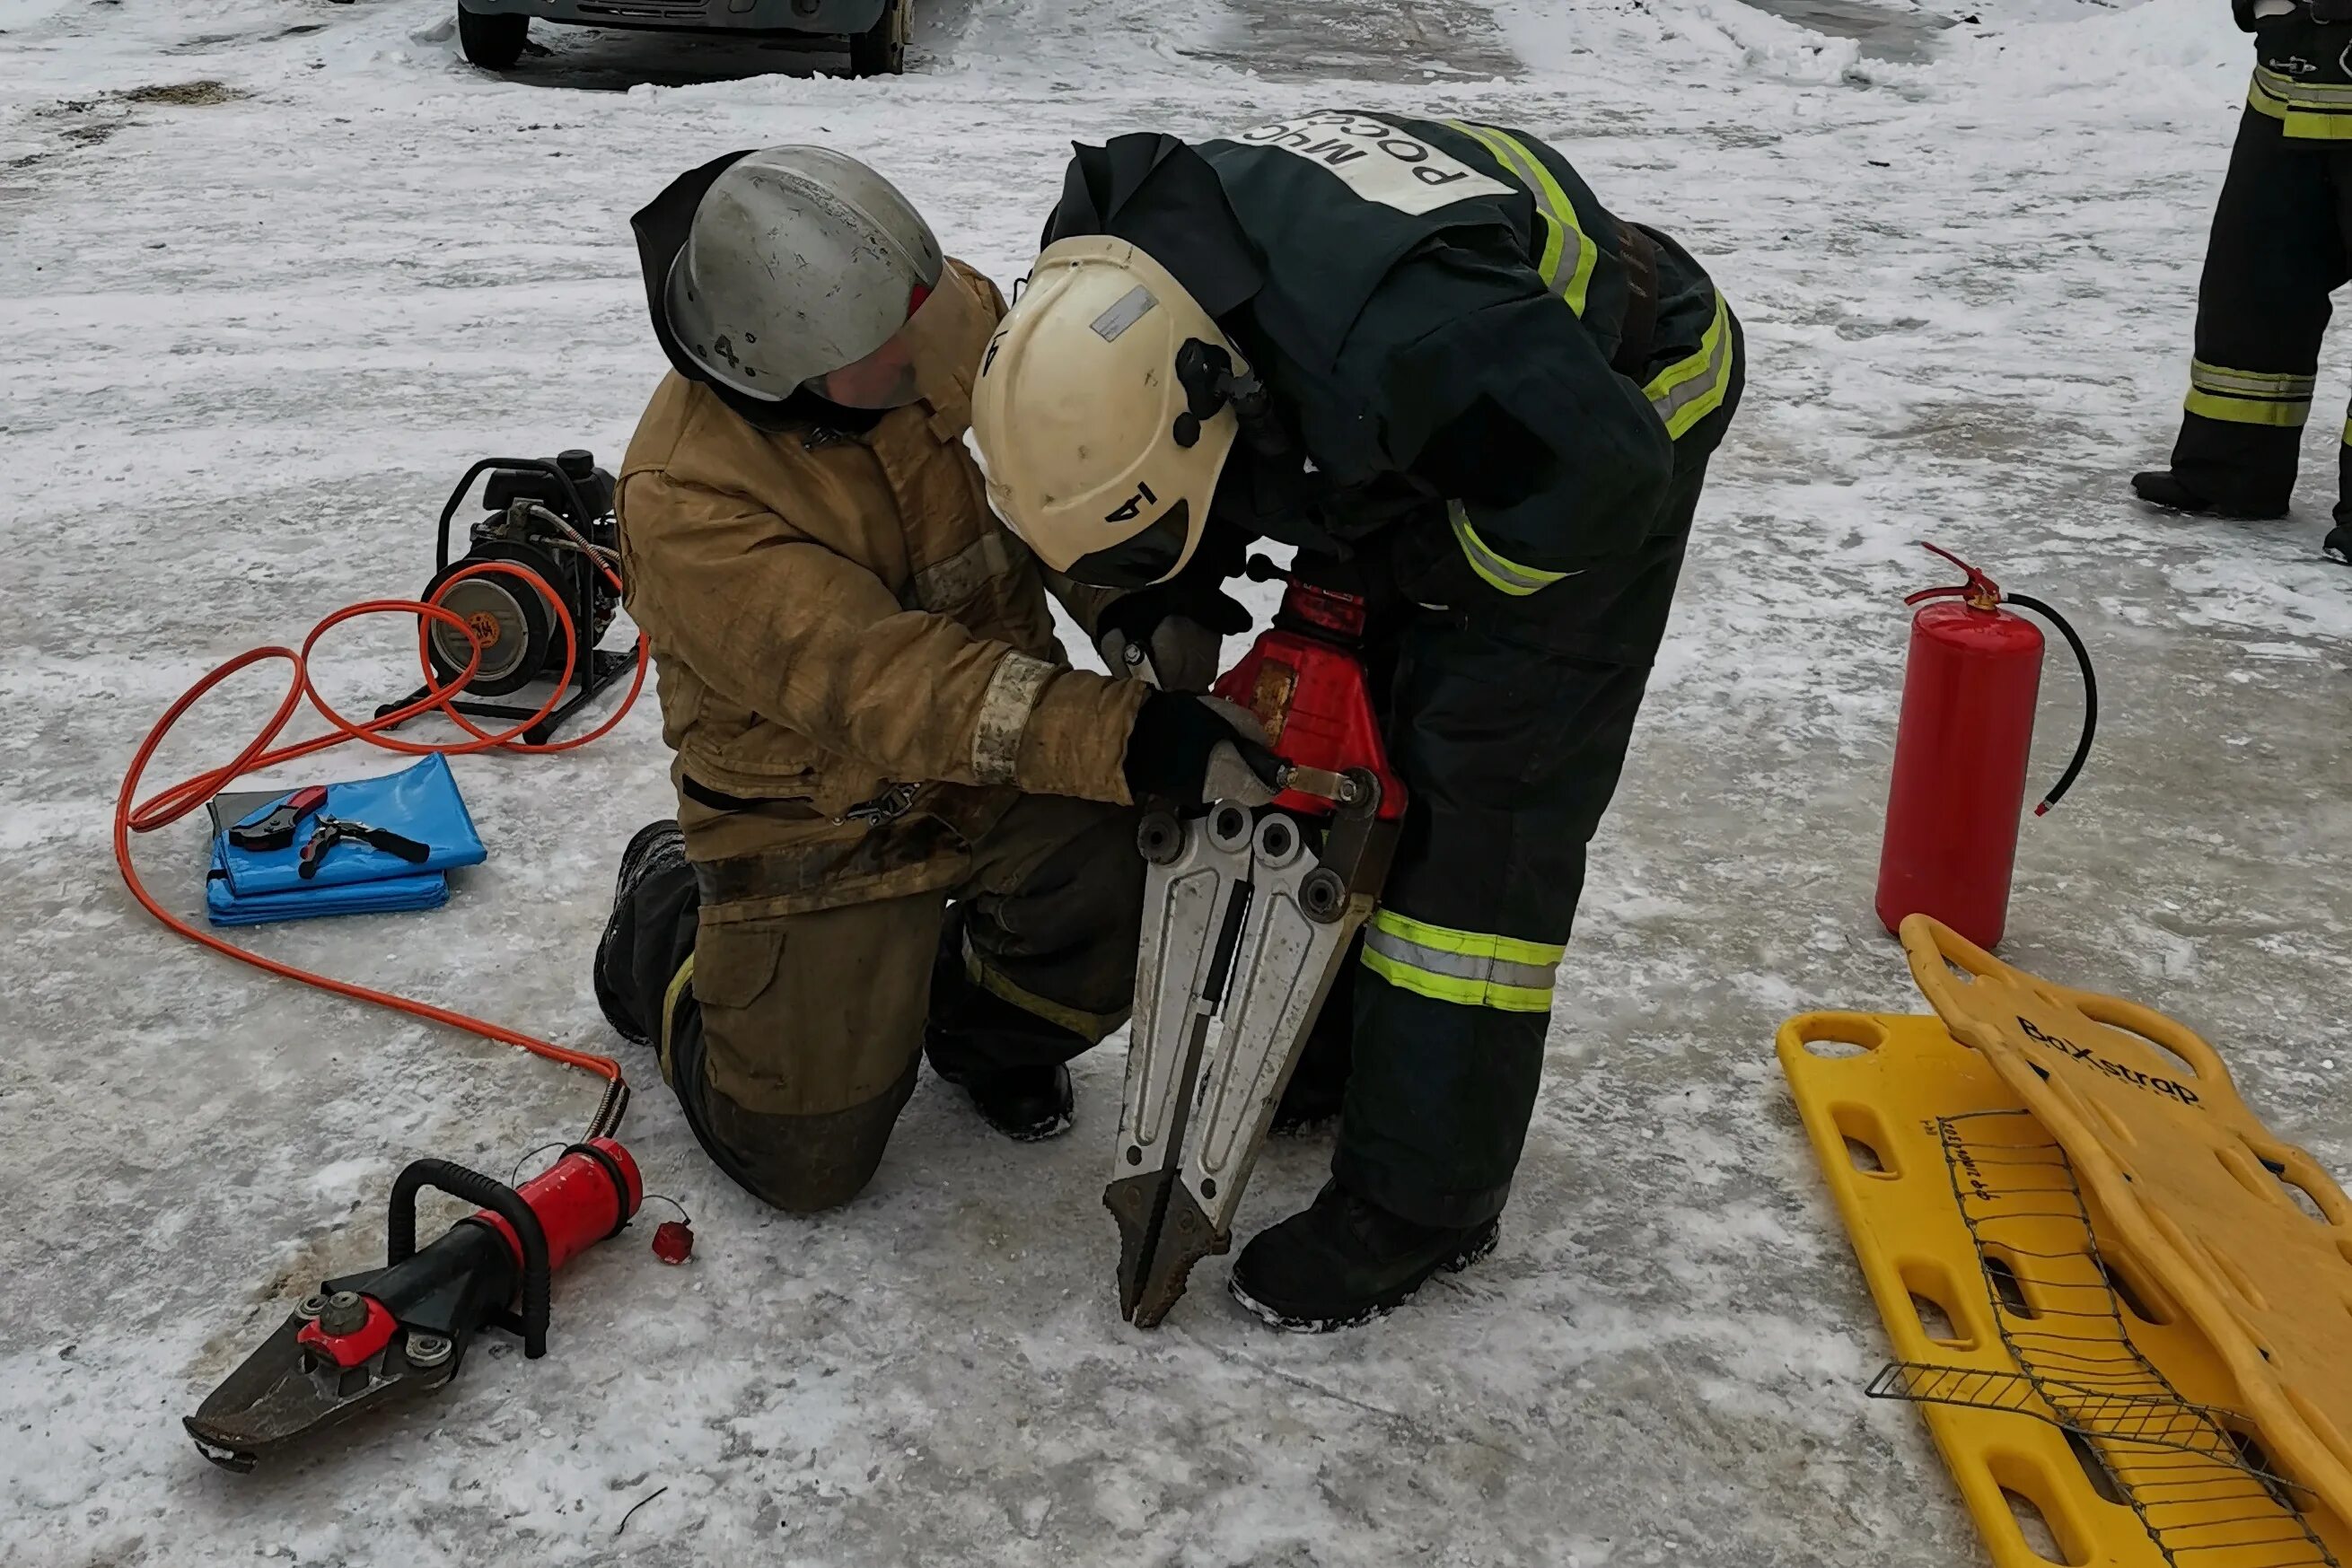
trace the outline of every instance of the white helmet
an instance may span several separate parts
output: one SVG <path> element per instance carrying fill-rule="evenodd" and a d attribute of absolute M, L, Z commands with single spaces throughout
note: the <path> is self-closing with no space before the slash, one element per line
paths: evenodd
<path fill-rule="evenodd" d="M 1239 432 L 1233 399 L 1259 391 L 1229 339 L 1188 291 L 1153 257 L 1121 239 L 1087 235 L 1057 242 L 1038 256 L 1024 292 L 1006 315 L 983 358 L 972 398 L 972 430 L 986 470 L 990 500 L 1012 529 L 1052 569 L 1086 583 L 1131 589 L 1167 580 L 1189 562 L 1205 527 L 1212 497 Z"/>
<path fill-rule="evenodd" d="M 785 146 L 748 153 L 722 172 L 699 200 L 687 239 L 667 273 L 664 303 L 667 323 L 686 354 L 715 382 L 753 399 L 780 402 L 802 386 L 872 355 L 898 334 L 940 280 L 944 263 L 939 244 L 923 218 L 890 183 L 858 161 L 820 146 Z"/>

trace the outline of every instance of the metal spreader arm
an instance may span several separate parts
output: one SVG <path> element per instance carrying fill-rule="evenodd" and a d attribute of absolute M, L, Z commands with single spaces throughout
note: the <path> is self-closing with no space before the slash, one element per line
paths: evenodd
<path fill-rule="evenodd" d="M 1370 770 L 1349 770 L 1344 804 L 1326 825 L 1307 822 L 1286 811 L 1219 801 L 1197 818 L 1154 813 L 1143 821 L 1139 843 L 1149 862 L 1137 991 L 1117 1153 L 1105 1200 L 1120 1228 L 1119 1290 L 1122 1315 L 1140 1327 L 1157 1324 L 1181 1296 L 1198 1260 L 1230 1249 L 1234 1218 L 1280 1098 L 1356 932 L 1370 914 L 1393 851 L 1397 822 L 1379 820 L 1382 786 Z"/>

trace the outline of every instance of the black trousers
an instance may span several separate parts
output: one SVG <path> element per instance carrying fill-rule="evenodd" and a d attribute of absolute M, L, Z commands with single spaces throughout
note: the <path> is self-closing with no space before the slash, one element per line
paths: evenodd
<path fill-rule="evenodd" d="M 1653 661 L 1661 642 L 1705 477 L 1705 455 L 1685 460 L 1640 550 L 1519 600 L 1469 614 L 1418 612 L 1401 632 L 1389 713 L 1392 760 L 1412 793 L 1403 837 L 1352 987 L 1353 1052 L 1333 1170 L 1340 1184 L 1389 1211 L 1427 1225 L 1474 1226 L 1504 1207 L 1535 1104 L 1559 964 L 1584 883 L 1587 848 L 1617 788 Z M 1708 452 L 1732 412 L 1727 407 L 1688 444 Z"/>
<path fill-rule="evenodd" d="M 2329 293 L 2352 279 L 2352 143 L 2289 141 L 2278 120 L 2249 108 L 2243 117 L 2215 216 L 2200 286 L 2190 389 L 2172 469 L 2191 489 L 2232 510 L 2269 515 L 2285 510 L 2295 481 L 2300 445 L 2313 400 L 2319 350 L 2331 311 Z M 2339 497 L 2352 497 L 2352 447 L 2340 447 Z M 2336 520 L 2352 522 L 2352 506 L 2339 499 Z"/>

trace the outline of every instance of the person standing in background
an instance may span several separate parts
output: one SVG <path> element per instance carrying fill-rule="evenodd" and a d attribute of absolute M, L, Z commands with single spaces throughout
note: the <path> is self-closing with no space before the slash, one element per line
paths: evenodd
<path fill-rule="evenodd" d="M 2185 416 L 2168 468 L 2138 474 L 2131 483 L 2140 500 L 2170 512 L 2252 519 L 2284 517 L 2294 489 L 2302 438 L 2315 391 L 2318 351 L 2330 314 L 2329 294 L 2352 279 L 2352 0 L 2231 0 L 2238 24 L 2256 37 L 2257 65 L 2216 214 L 2201 281 Z M 2325 549 L 2338 559 L 2352 559 L 2352 423 L 2339 447 L 2339 497 Z"/>

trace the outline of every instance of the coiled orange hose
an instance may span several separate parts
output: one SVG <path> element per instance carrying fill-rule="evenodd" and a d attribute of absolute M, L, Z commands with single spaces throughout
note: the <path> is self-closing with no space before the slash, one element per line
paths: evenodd
<path fill-rule="evenodd" d="M 155 831 L 198 810 L 241 777 L 353 741 L 407 755 L 464 756 L 491 749 L 549 755 L 585 747 L 613 731 L 634 705 L 644 686 L 651 654 L 641 638 L 634 680 L 617 708 L 593 730 L 563 741 L 532 745 L 520 738 L 550 714 L 562 698 L 583 653 L 571 612 L 543 577 L 517 562 L 485 561 L 453 575 L 427 601 L 370 600 L 336 611 L 313 626 L 298 651 L 276 644 L 251 649 L 215 668 L 168 707 L 136 750 L 122 780 L 115 808 L 113 842 L 117 865 L 134 899 L 163 925 L 193 942 L 268 973 L 507 1044 L 600 1077 L 608 1086 L 586 1137 L 608 1135 L 617 1129 L 629 1092 L 618 1062 L 606 1056 L 572 1050 L 462 1012 L 318 973 L 244 949 L 175 915 L 152 895 L 140 878 L 131 852 L 132 835 Z M 502 733 L 484 731 L 455 708 L 454 702 L 478 670 L 483 647 L 475 631 L 440 601 L 458 582 L 492 572 L 518 578 L 552 607 L 565 636 L 564 671 L 540 710 Z M 416 616 L 426 692 L 417 700 L 375 719 L 355 724 L 339 714 L 320 694 L 311 677 L 310 656 L 323 634 L 350 620 L 385 612 Z M 231 761 L 137 801 L 137 790 L 156 750 L 187 712 L 229 677 L 269 658 L 290 664 L 294 678 L 269 721 Z M 464 670 L 445 688 L 435 676 L 427 643 L 427 622 L 448 625 L 467 638 L 471 654 Z M 387 732 L 429 711 L 440 711 L 470 737 L 446 745 L 406 740 Z M 272 747 L 305 699 L 331 727 L 325 734 L 272 750 Z M 617 591 L 621 580 L 600 561 L 599 568 Z"/>

